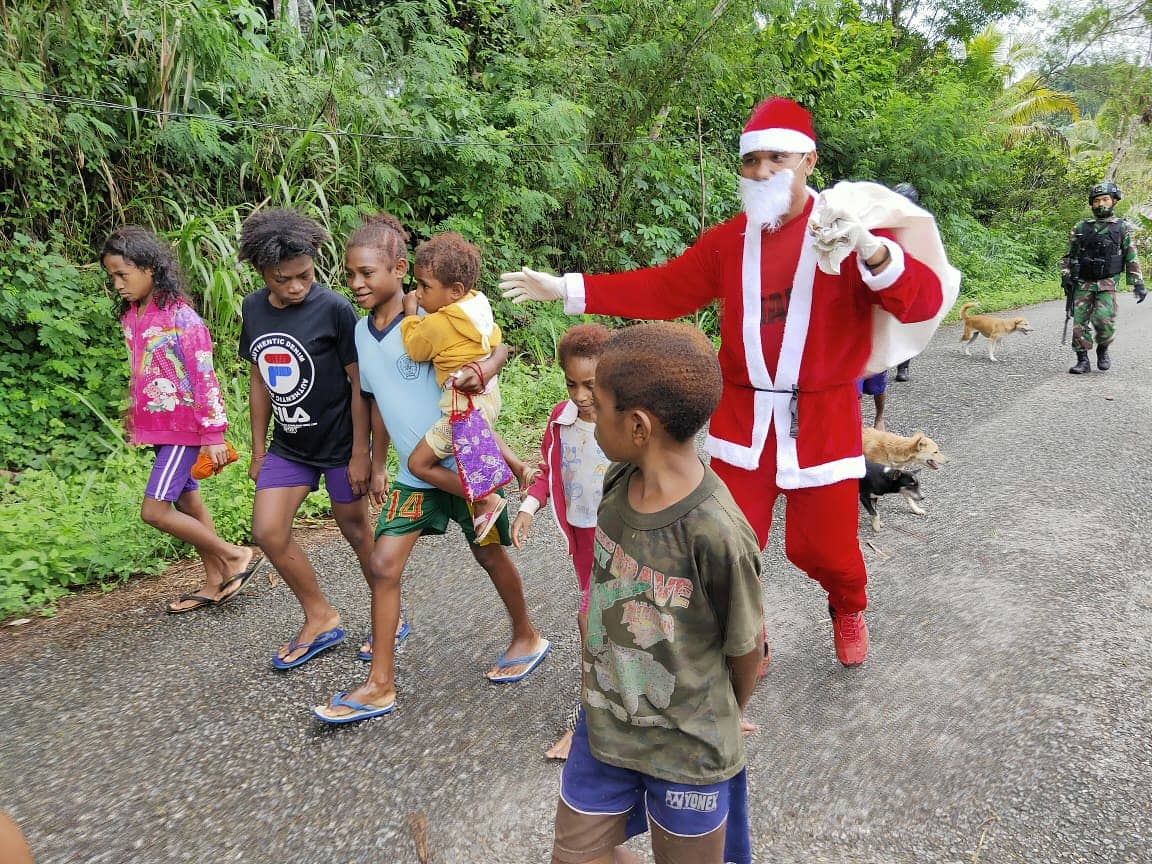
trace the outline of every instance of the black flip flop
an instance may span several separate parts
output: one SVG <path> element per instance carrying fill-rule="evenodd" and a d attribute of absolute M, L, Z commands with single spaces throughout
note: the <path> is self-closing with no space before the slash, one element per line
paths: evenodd
<path fill-rule="evenodd" d="M 176 601 L 171 601 L 166 607 L 167 614 L 182 614 L 194 611 L 205 607 L 217 605 L 217 600 L 192 593 L 188 593 L 180 596 Z M 177 603 L 189 600 L 193 600 L 197 601 L 196 605 L 185 608 L 176 609 L 172 607 L 172 603 Z"/>
<path fill-rule="evenodd" d="M 222 605 L 232 599 L 244 589 L 247 584 L 255 574 L 264 557 L 262 553 L 256 551 L 247 569 L 225 581 L 221 586 L 222 593 L 228 586 L 238 582 L 238 587 L 226 594 L 222 594 L 219 600 L 214 601 L 214 605 Z"/>

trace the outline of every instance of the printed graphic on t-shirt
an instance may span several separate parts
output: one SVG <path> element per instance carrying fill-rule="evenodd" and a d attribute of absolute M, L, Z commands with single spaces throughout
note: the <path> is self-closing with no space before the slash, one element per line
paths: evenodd
<path fill-rule="evenodd" d="M 252 345 L 252 355 L 268 390 L 273 406 L 273 413 L 285 432 L 294 432 L 301 427 L 313 425 L 311 416 L 298 404 L 306 398 L 314 383 L 314 368 L 312 359 L 301 343 L 292 335 L 281 333 L 269 333 L 256 338 Z"/>
<path fill-rule="evenodd" d="M 141 375 L 150 370 L 160 376 L 144 390 L 150 400 L 145 407 L 150 413 L 174 411 L 178 403 L 194 405 L 194 396 L 177 329 L 154 326 L 143 331 L 144 349 L 141 359 L 139 371 Z"/>
<path fill-rule="evenodd" d="M 420 366 L 417 362 L 412 360 L 405 352 L 396 359 L 396 366 L 399 376 L 405 380 L 414 380 L 420 375 Z"/>
<path fill-rule="evenodd" d="M 597 511 L 600 503 L 605 473 L 609 463 L 594 438 L 594 424 L 577 421 L 574 425 L 561 429 L 560 436 L 561 476 L 566 500 L 566 513 L 568 524 L 579 527 L 594 527 L 597 523 Z"/>
<path fill-rule="evenodd" d="M 669 725 L 663 716 L 646 713 L 636 716 L 641 707 L 641 696 L 655 709 L 668 708 L 675 685 L 675 676 L 647 650 L 661 641 L 675 642 L 677 624 L 672 610 L 688 607 L 694 592 L 693 582 L 681 577 L 669 577 L 656 567 L 632 557 L 599 526 L 596 531 L 594 553 L 597 564 L 611 575 L 612 579 L 593 583 L 589 609 L 587 645 L 594 658 L 593 670 L 599 690 L 619 694 L 623 709 L 593 690 L 587 690 L 591 706 L 609 710 L 622 721 L 637 725 Z M 609 641 L 604 624 L 603 611 L 622 603 L 621 620 L 633 638 L 635 649 Z"/>

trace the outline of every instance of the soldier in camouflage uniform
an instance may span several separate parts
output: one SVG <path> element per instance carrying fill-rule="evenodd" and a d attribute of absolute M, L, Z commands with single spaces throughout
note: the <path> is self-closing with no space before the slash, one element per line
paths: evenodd
<path fill-rule="evenodd" d="M 1124 272 L 1139 304 L 1147 295 L 1133 242 L 1131 225 L 1114 215 L 1114 206 L 1121 198 L 1120 188 L 1111 182 L 1103 182 L 1092 187 L 1088 197 L 1094 218 L 1079 222 L 1071 231 L 1069 250 L 1062 262 L 1062 282 L 1074 324 L 1072 342 L 1078 362 L 1068 370 L 1072 374 L 1082 374 L 1091 371 L 1088 352 L 1093 347 L 1092 330 L 1096 333 L 1097 368 L 1104 372 L 1110 368 L 1109 348 L 1115 333 L 1117 277 Z"/>

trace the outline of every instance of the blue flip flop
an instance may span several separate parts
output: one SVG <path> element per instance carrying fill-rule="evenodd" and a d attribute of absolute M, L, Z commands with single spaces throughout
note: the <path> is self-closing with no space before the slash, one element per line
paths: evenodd
<path fill-rule="evenodd" d="M 551 648 L 550 642 L 544 639 L 545 646 L 538 652 L 530 655 L 507 659 L 506 652 L 499 657 L 496 668 L 505 669 L 524 664 L 529 664 L 520 675 L 491 677 L 487 679 L 492 683 L 497 684 L 514 683 L 523 679 L 536 669 L 549 653 Z"/>
<path fill-rule="evenodd" d="M 307 662 L 323 651 L 340 644 L 345 638 L 346 633 L 341 627 L 337 626 L 321 634 L 310 643 L 298 644 L 295 637 L 290 641 L 287 654 L 303 648 L 307 649 L 306 653 L 292 661 L 283 661 L 278 654 L 272 656 L 272 664 L 275 669 L 284 670 L 295 668 Z"/>
<path fill-rule="evenodd" d="M 312 710 L 316 718 L 328 724 L 337 725 L 356 722 L 390 714 L 396 709 L 395 701 L 385 706 L 374 706 L 366 705 L 347 698 L 347 691 L 341 691 L 333 696 L 328 706 L 315 706 Z M 353 713 L 336 717 L 327 716 L 320 711 L 324 707 L 345 707 L 353 709 Z"/>
<path fill-rule="evenodd" d="M 407 639 L 410 634 L 410 627 L 407 621 L 402 621 L 400 628 L 395 635 L 395 646 L 398 647 Z M 368 651 L 359 650 L 357 654 L 357 659 L 366 662 L 371 662 L 372 658 L 372 652 Z M 372 636 L 368 634 L 366 641 L 371 645 L 373 641 Z"/>

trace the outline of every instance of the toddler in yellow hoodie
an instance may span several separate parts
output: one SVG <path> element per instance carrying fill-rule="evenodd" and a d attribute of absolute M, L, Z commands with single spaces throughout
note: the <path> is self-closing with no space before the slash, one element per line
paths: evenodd
<path fill-rule="evenodd" d="M 441 417 L 412 452 L 407 466 L 414 476 L 459 497 L 467 497 L 458 477 L 433 470 L 441 460 L 453 455 L 449 415 L 465 397 L 456 395 L 453 385 L 456 375 L 472 364 L 487 357 L 502 340 L 501 329 L 496 325 L 488 298 L 472 289 L 479 275 L 480 251 L 456 233 L 441 233 L 422 244 L 416 249 L 414 271 L 416 290 L 404 297 L 405 316 L 400 325 L 405 351 L 413 362 L 431 361 L 443 392 L 440 403 Z M 471 502 L 475 535 L 471 542 L 480 544 L 501 520 L 506 501 L 497 491 Z M 502 406 L 497 377 L 486 382 L 484 391 L 471 397 L 473 405 L 482 412 L 493 431 Z M 523 488 L 529 487 L 535 473 L 511 451 L 497 434 L 500 451 Z M 428 314 L 417 316 L 417 306 Z M 472 374 L 479 374 L 476 365 Z"/>

